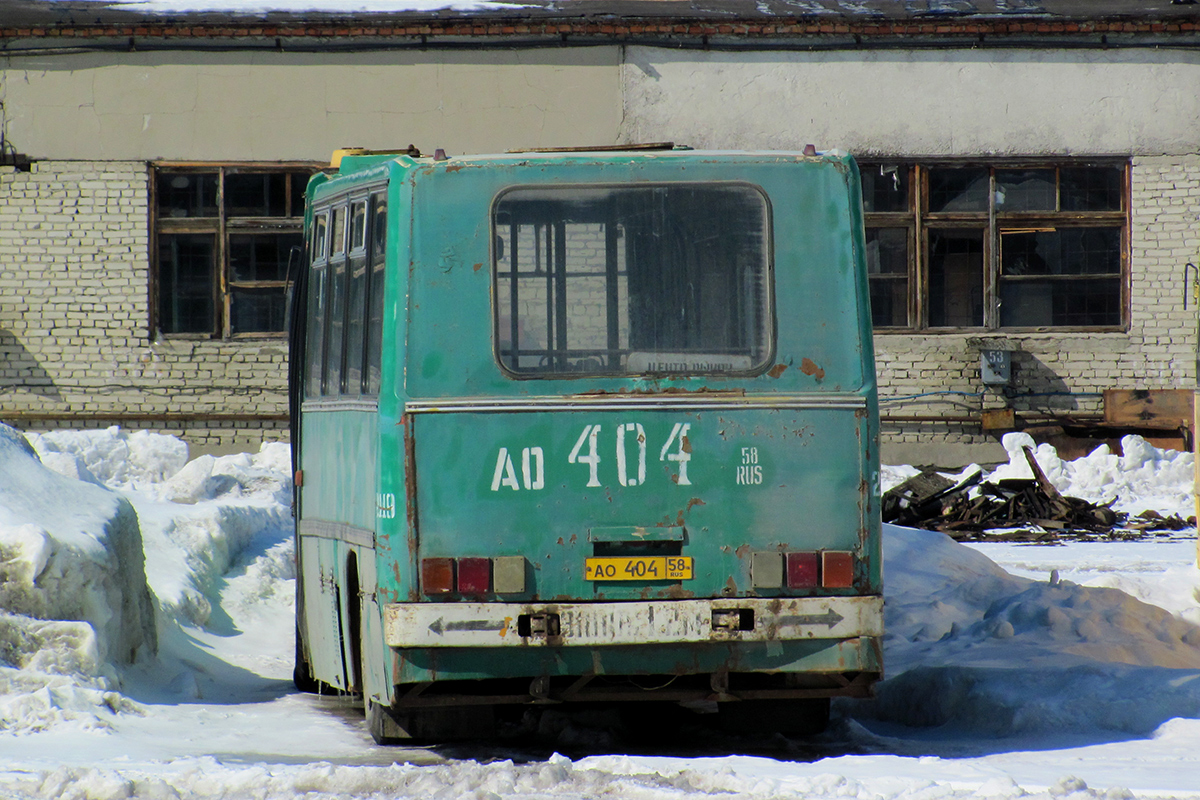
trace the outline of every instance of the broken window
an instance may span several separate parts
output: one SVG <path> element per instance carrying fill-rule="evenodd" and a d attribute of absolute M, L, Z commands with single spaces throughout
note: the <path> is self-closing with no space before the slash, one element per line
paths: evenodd
<path fill-rule="evenodd" d="M 956 164 L 885 162 L 864 162 L 861 166 L 867 261 L 874 327 L 900 330 L 950 328 L 1002 329 L 1047 328 L 1114 329 L 1124 325 L 1128 212 L 1126 162 Z"/>
<path fill-rule="evenodd" d="M 766 368 L 771 352 L 770 210 L 762 190 L 748 185 L 673 184 L 656 186 L 520 188 L 507 191 L 497 199 L 493 218 L 498 357 L 505 368 L 518 375 L 641 374 L 750 374 Z"/>
<path fill-rule="evenodd" d="M 304 190 L 314 168 L 300 165 L 289 167 L 159 165 L 153 171 L 154 202 L 152 208 L 156 255 L 152 276 L 154 306 L 152 328 L 164 334 L 221 337 L 283 333 L 285 329 L 286 293 L 289 266 L 297 268 L 303 239 Z"/>

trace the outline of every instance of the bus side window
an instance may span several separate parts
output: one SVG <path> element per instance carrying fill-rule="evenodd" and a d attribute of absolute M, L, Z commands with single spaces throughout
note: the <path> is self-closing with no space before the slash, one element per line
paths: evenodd
<path fill-rule="evenodd" d="M 322 395 L 322 381 L 323 375 L 325 319 L 327 312 L 327 291 L 328 213 L 323 211 L 314 215 L 311 272 L 309 284 L 307 340 L 306 351 L 307 355 L 305 391 L 306 397 L 318 397 Z"/>
<path fill-rule="evenodd" d="M 365 394 L 378 395 L 380 390 L 381 376 L 384 301 L 387 222 L 387 202 L 383 194 L 376 194 L 371 197 L 368 302 L 366 336 L 366 357 Z"/>
<path fill-rule="evenodd" d="M 324 395 L 336 395 L 340 393 L 343 364 L 347 285 L 346 226 L 347 209 L 345 205 L 333 208 L 332 214 L 329 268 L 328 310 L 326 324 L 326 349 Z"/>
<path fill-rule="evenodd" d="M 342 377 L 341 395 L 358 396 L 362 393 L 367 281 L 368 260 L 366 235 L 367 227 L 367 204 L 365 200 L 351 202 L 350 208 L 350 238 L 351 244 L 349 253 L 347 311 L 345 329 L 345 356 Z"/>

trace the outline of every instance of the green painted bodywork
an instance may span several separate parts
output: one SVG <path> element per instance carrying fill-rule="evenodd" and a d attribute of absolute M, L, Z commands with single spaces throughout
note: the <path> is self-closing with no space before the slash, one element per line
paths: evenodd
<path fill-rule="evenodd" d="M 301 539 L 304 638 L 316 677 L 338 687 L 353 681 L 346 641 L 348 558 L 353 552 L 365 598 L 362 629 L 371 694 L 386 702 L 393 684 L 442 679 L 577 673 L 595 667 L 597 655 L 589 648 L 455 649 L 384 652 L 378 612 L 385 603 L 427 601 L 416 581 L 419 558 L 522 555 L 528 559 L 527 592 L 505 602 L 816 594 L 753 587 L 750 553 L 848 549 L 856 554 L 855 587 L 823 594 L 882 594 L 878 498 L 878 421 L 857 167 L 848 155 L 678 152 L 529 154 L 433 160 L 378 156 L 347 157 L 337 175 L 310 184 L 309 209 L 328 197 L 386 183 L 389 215 L 382 390 L 370 408 L 305 405 L 298 465 L 303 473 L 297 518 L 343 524 L 374 533 L 374 549 L 343 541 Z M 766 192 L 772 214 L 775 326 L 770 367 L 758 376 L 512 378 L 500 368 L 493 339 L 492 204 L 498 193 L 512 186 L 665 183 L 680 181 L 750 183 Z M 609 673 L 667 673 L 683 662 L 698 670 L 880 671 L 877 642 L 857 640 L 732 644 L 605 649 L 602 668 Z M 675 551 L 694 558 L 694 579 L 636 583 L 585 581 L 583 559 L 597 553 L 597 539 L 621 550 L 621 530 L 660 529 Z M 589 486 L 590 465 L 568 458 L 590 427 L 598 426 L 598 486 Z M 686 482 L 680 479 L 679 440 L 664 446 L 687 424 Z M 617 430 L 625 428 L 626 485 L 618 479 Z M 636 481 L 639 449 L 635 433 L 645 433 L 645 481 Z M 555 398 L 585 400 L 583 408 L 561 410 L 541 405 Z M 772 398 L 805 397 L 800 407 L 772 407 Z M 671 407 L 642 408 L 638 398 L 669 399 Z M 720 408 L 692 408 L 689 401 L 724 401 Z M 526 476 L 521 459 L 528 449 L 535 474 Z M 537 482 L 538 451 L 544 471 Z"/>

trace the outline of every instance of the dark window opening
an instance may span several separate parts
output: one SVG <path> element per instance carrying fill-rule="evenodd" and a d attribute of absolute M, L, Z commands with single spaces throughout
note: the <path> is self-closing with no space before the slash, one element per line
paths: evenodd
<path fill-rule="evenodd" d="M 312 170 L 217 166 L 205 168 L 161 167 L 154 169 L 155 198 L 153 224 L 158 253 L 153 278 L 154 328 L 162 333 L 221 337 L 283 333 L 286 325 L 286 291 L 289 267 L 298 267 L 303 244 L 304 191 Z"/>
<path fill-rule="evenodd" d="M 637 187 L 565 187 L 509 190 L 497 200 L 493 219 L 497 341 L 501 364 L 520 375 L 587 374 L 748 374 L 765 368 L 771 349 L 770 209 L 764 194 L 754 186 L 686 184 Z"/>
<path fill-rule="evenodd" d="M 952 165 L 885 162 L 861 164 L 867 265 L 873 323 L 879 329 L 909 330 L 931 328 L 1118 328 L 1125 323 L 1127 300 L 1127 163 Z"/>

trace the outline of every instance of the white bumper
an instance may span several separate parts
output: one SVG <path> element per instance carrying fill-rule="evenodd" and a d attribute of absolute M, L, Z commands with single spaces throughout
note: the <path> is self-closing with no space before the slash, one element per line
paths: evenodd
<path fill-rule="evenodd" d="M 874 597 L 760 598 L 573 603 L 402 603 L 385 605 L 383 609 L 386 645 L 397 648 L 527 646 L 540 644 L 592 646 L 741 641 L 745 642 L 876 637 L 883 635 L 883 598 Z"/>

